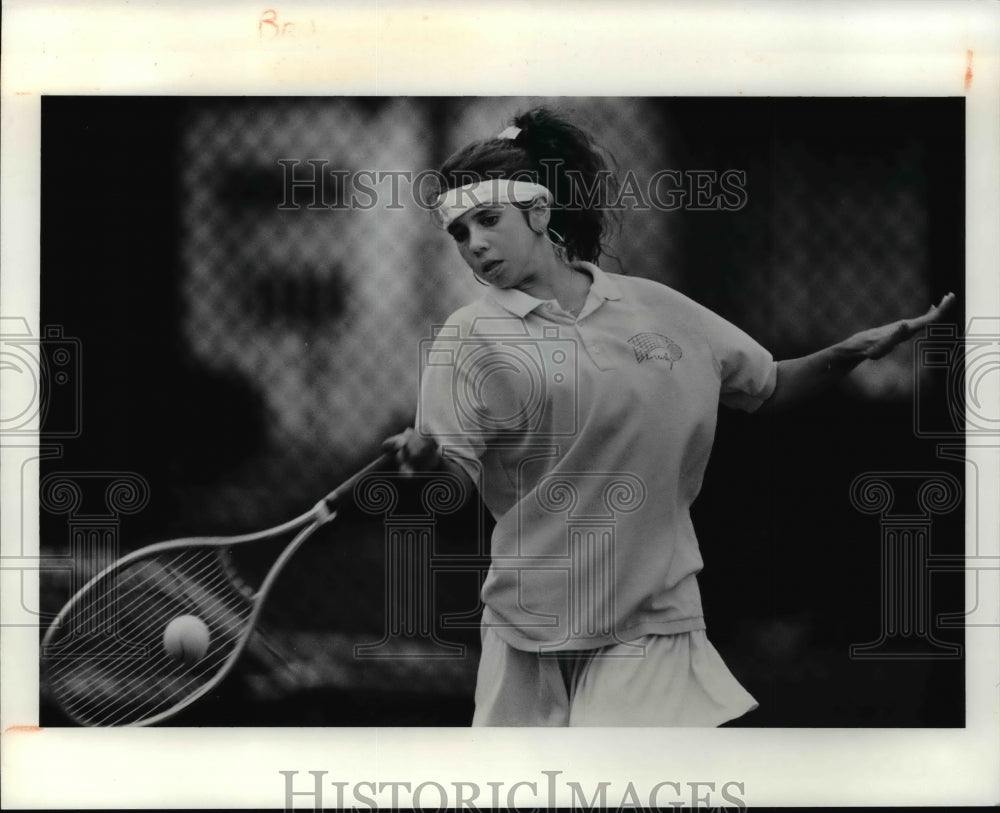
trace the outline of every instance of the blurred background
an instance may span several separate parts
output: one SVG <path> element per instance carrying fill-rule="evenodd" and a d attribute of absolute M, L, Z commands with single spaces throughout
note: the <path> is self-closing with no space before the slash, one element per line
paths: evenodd
<path fill-rule="evenodd" d="M 745 173 L 743 206 L 735 210 L 627 209 L 604 269 L 656 279 L 687 294 L 738 325 L 781 358 L 809 353 L 861 329 L 921 313 L 950 289 L 960 296 L 951 320 L 961 333 L 964 255 L 964 111 L 962 99 L 580 98 L 256 98 L 44 97 L 42 108 L 42 326 L 59 325 L 80 347 L 78 436 L 57 438 L 62 454 L 42 461 L 42 473 L 135 472 L 150 486 L 144 509 L 113 519 L 120 553 L 166 538 L 258 530 L 296 515 L 377 454 L 381 439 L 413 423 L 418 379 L 418 343 L 456 308 L 482 294 L 445 234 L 434 229 L 402 175 L 438 167 L 458 146 L 500 131 L 523 108 L 546 103 L 574 117 L 641 183 L 660 170 Z M 828 396 L 778 420 L 721 411 L 716 446 L 694 514 L 706 564 L 701 580 L 710 638 L 762 707 L 743 722 L 755 726 L 962 726 L 965 718 L 961 627 L 933 628 L 927 656 L 851 658 L 850 646 L 879 640 L 883 627 L 881 520 L 851 504 L 850 483 L 865 472 L 948 472 L 963 481 L 962 463 L 941 457 L 919 424 L 950 427 L 948 376 L 915 364 L 913 343 L 875 364 L 864 364 Z M 268 600 L 252 650 L 220 688 L 172 725 L 468 725 L 478 656 L 478 589 L 487 564 L 490 519 L 475 501 L 460 511 L 420 516 L 429 542 L 403 563 L 389 536 L 400 515 L 356 512 L 316 536 L 286 567 Z M 934 574 L 923 620 L 966 609 L 961 573 Z M 963 512 L 959 506 L 927 525 L 934 556 L 963 553 Z M 66 555 L 75 515 L 41 512 L 43 554 Z M 42 610 L 54 613 L 72 592 L 67 572 L 42 572 Z M 405 567 L 418 574 L 424 598 L 403 595 L 394 579 Z M 327 173 L 318 201 L 303 183 L 318 168 Z M 426 600 L 424 617 L 411 625 L 399 607 Z M 350 202 L 350 179 L 360 177 L 374 191 Z M 42 725 L 65 722 L 43 696 Z M 402 507 L 420 499 L 401 485 Z"/>

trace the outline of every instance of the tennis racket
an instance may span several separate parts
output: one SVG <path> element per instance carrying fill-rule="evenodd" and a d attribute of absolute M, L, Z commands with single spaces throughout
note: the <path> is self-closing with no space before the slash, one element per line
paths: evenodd
<path fill-rule="evenodd" d="M 363 477 L 388 465 L 393 456 L 386 453 L 355 474 L 302 515 L 265 531 L 235 536 L 185 538 L 155 544 L 127 554 L 96 575 L 73 596 L 51 624 L 42 641 L 42 667 L 50 695 L 70 719 L 84 726 L 145 726 L 166 720 L 205 695 L 226 677 L 246 647 L 264 601 L 277 576 L 296 550 L 318 529 L 335 518 L 338 505 Z M 276 556 L 257 586 L 251 585 L 231 564 L 234 547 L 271 542 L 276 548 Z M 276 541 L 294 532 L 294 537 L 282 548 Z"/>

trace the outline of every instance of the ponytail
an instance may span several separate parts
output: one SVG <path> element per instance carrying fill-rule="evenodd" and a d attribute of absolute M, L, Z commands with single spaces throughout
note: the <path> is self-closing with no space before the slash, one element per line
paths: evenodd
<path fill-rule="evenodd" d="M 459 187 L 472 181 L 496 178 L 531 180 L 547 187 L 552 194 L 549 228 L 551 240 L 565 249 L 568 259 L 597 262 L 605 248 L 604 241 L 617 223 L 617 210 L 611 206 L 617 195 L 618 183 L 602 151 L 587 133 L 548 109 L 538 108 L 519 114 L 513 120 L 513 125 L 497 137 L 472 143 L 451 156 L 442 167 L 440 173 L 448 189 Z"/>

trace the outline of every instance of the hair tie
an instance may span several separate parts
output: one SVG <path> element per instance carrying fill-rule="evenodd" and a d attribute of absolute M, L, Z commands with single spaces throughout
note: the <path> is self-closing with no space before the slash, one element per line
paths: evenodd
<path fill-rule="evenodd" d="M 496 139 L 501 140 L 515 140 L 522 131 L 521 129 L 514 125 L 511 125 L 496 136 Z"/>

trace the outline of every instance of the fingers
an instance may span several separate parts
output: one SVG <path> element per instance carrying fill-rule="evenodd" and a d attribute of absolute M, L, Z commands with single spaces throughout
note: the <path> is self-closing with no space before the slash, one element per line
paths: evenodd
<path fill-rule="evenodd" d="M 919 329 L 929 324 L 939 321 L 946 312 L 954 305 L 956 298 L 955 293 L 947 293 L 937 305 L 932 305 L 926 313 L 914 320 L 912 322 L 914 332 Z"/>
<path fill-rule="evenodd" d="M 926 313 L 916 318 L 897 322 L 876 330 L 871 336 L 871 343 L 864 353 L 865 357 L 874 360 L 882 358 L 897 346 L 911 338 L 924 327 L 937 321 L 954 305 L 956 298 L 954 293 L 948 292 L 937 305 L 932 305 Z"/>
<path fill-rule="evenodd" d="M 923 318 L 932 317 L 932 321 L 938 319 L 948 310 L 952 307 L 956 300 L 955 293 L 948 292 L 937 305 L 932 305 Z"/>
<path fill-rule="evenodd" d="M 951 308 L 957 300 L 956 295 L 952 292 L 950 292 L 944 296 L 941 301 L 936 307 L 936 313 L 938 318 Z"/>
<path fill-rule="evenodd" d="M 394 462 L 399 470 L 403 471 L 405 466 L 408 466 L 404 452 L 406 440 L 405 432 L 388 437 L 384 440 L 381 447 L 383 452 L 392 454 Z"/>
<path fill-rule="evenodd" d="M 405 433 L 400 433 L 386 438 L 382 443 L 381 448 L 383 452 L 397 452 L 405 442 Z"/>
<path fill-rule="evenodd" d="M 411 474 L 418 470 L 435 468 L 440 461 L 440 454 L 436 443 L 432 438 L 420 436 L 413 428 L 407 428 L 404 432 L 391 436 L 384 441 L 381 448 L 386 452 L 395 453 L 395 461 L 400 471 L 405 474 Z"/>
<path fill-rule="evenodd" d="M 413 473 L 416 469 L 413 462 L 414 458 L 413 449 L 411 448 L 415 434 L 412 428 L 407 428 L 400 436 L 400 442 L 397 454 L 397 461 L 400 472 L 408 475 Z"/>
<path fill-rule="evenodd" d="M 441 456 L 439 448 L 433 438 L 419 436 L 414 432 L 406 447 L 409 455 L 409 462 L 415 470 L 428 471 L 437 470 L 441 465 Z"/>

